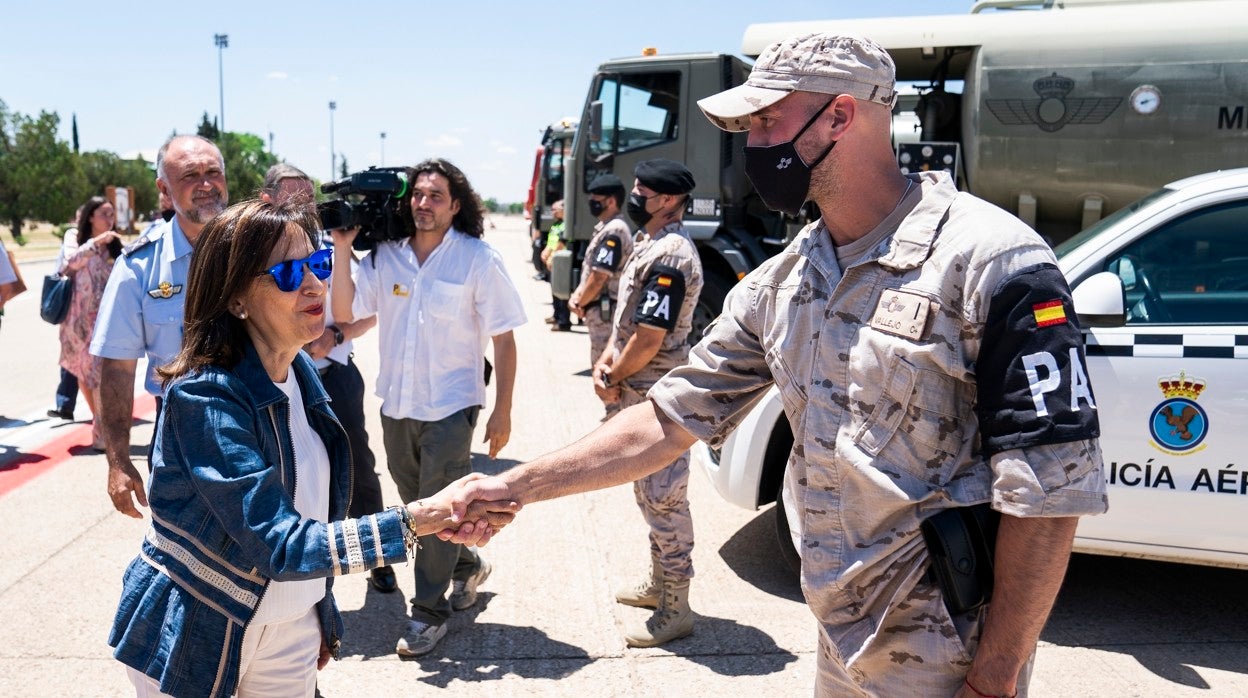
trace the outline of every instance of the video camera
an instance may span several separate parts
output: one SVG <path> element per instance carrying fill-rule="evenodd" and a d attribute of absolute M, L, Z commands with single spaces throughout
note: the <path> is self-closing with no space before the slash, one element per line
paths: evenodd
<path fill-rule="evenodd" d="M 409 192 L 405 167 L 371 167 L 340 180 L 322 184 L 321 191 L 327 194 L 336 194 L 338 198 L 319 204 L 317 208 L 323 228 L 327 230 L 342 228 L 360 227 L 352 247 L 361 251 L 373 249 L 380 242 L 405 239 L 415 233 L 410 215 L 405 214 L 406 208 L 401 208 Z"/>

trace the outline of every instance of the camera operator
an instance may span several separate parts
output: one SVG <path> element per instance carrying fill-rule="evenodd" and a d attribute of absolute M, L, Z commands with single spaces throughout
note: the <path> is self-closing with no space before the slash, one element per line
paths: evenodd
<path fill-rule="evenodd" d="M 348 322 L 377 315 L 381 358 L 377 391 L 382 400 L 383 440 L 390 472 L 405 502 L 428 497 L 469 472 L 472 432 L 486 397 L 483 354 L 487 338 L 492 340 L 497 377 L 494 409 L 488 420 L 484 436 L 493 459 L 509 440 L 516 351 L 512 330 L 525 322 L 522 300 L 505 270 L 501 256 L 483 240 L 483 205 L 462 172 L 446 160 L 431 158 L 408 172 L 410 216 L 416 232 L 406 239 L 379 241 L 369 258 L 362 260 L 352 279 L 350 251 L 358 229 L 334 230 L 333 311 L 337 320 Z M 478 585 L 491 573 L 490 564 L 471 549 L 429 536 L 420 539 L 421 551 L 414 559 L 415 593 L 407 631 L 395 646 L 399 656 L 418 656 L 430 652 L 447 632 L 446 622 L 453 610 L 465 610 L 475 604 Z M 452 580 L 454 585 L 449 601 L 443 597 Z"/>
<path fill-rule="evenodd" d="M 351 498 L 347 516 L 359 518 L 384 510 L 380 480 L 375 468 L 376 460 L 369 443 L 363 406 L 365 382 L 353 359 L 353 341 L 376 325 L 376 317 L 370 317 L 354 323 L 336 322 L 331 307 L 325 308 L 325 328 L 320 336 L 303 347 L 314 361 L 324 387 L 331 400 L 331 408 L 347 434 L 352 458 Z M 267 171 L 260 193 L 261 200 L 279 203 L 302 201 L 312 207 L 315 203 L 314 187 L 310 176 L 287 163 L 278 163 Z M 389 593 L 398 590 L 395 574 L 391 566 L 385 565 L 372 569 L 369 582 L 379 591 Z M 324 248 L 332 249 L 327 243 Z"/>

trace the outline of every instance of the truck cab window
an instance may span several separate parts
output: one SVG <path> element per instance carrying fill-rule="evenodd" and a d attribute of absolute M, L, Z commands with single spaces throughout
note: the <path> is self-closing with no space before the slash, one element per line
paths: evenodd
<path fill-rule="evenodd" d="M 1248 234 L 1248 201 L 1237 201 L 1207 207 L 1172 220 L 1122 250 L 1109 261 L 1105 268 L 1121 277 L 1127 294 L 1128 324 L 1248 324 Z"/>
<path fill-rule="evenodd" d="M 636 150 L 676 139 L 679 113 L 680 72 L 663 72 L 602 76 L 595 99 L 602 104 L 602 137 L 588 144 L 590 159 L 594 162 L 603 162 L 614 154 Z"/>

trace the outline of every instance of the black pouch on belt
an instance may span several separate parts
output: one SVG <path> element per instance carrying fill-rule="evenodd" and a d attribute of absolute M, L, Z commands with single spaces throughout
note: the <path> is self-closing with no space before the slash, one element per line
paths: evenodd
<path fill-rule="evenodd" d="M 604 323 L 609 323 L 613 322 L 613 303 L 611 297 L 605 292 L 599 297 L 599 304 L 600 316 Z"/>
<path fill-rule="evenodd" d="M 1000 516 L 987 502 L 979 505 L 948 509 L 926 519 L 921 524 L 921 531 L 929 553 L 930 571 L 941 591 L 947 609 L 951 615 L 958 615 L 979 607 L 991 599 L 993 588 L 994 553 Z"/>

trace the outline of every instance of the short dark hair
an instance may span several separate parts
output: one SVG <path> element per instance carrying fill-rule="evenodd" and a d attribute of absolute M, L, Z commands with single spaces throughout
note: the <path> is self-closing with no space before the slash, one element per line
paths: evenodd
<path fill-rule="evenodd" d="M 231 206 L 205 224 L 192 253 L 186 285 L 182 346 L 176 357 L 157 371 L 165 384 L 187 374 L 211 365 L 232 368 L 242 359 L 244 349 L 250 342 L 243 322 L 228 310 L 230 302 L 249 289 L 266 266 L 272 251 L 286 234 L 287 227 L 293 223 L 305 232 L 314 248 L 318 246 L 319 221 L 309 207 L 297 203 L 281 204 L 252 200 Z"/>
<path fill-rule="evenodd" d="M 461 170 L 448 161 L 440 158 L 432 158 L 417 164 L 408 171 L 408 181 L 414 186 L 416 180 L 419 175 L 429 173 L 438 173 L 448 180 L 451 198 L 459 203 L 459 212 L 453 217 L 452 224 L 455 229 L 471 237 L 481 238 L 484 233 L 484 206 L 479 196 L 472 187 Z M 407 208 L 408 218 L 411 218 L 410 196 L 400 206 Z"/>
<path fill-rule="evenodd" d="M 294 166 L 284 163 L 278 163 L 269 168 L 265 176 L 261 189 L 262 192 L 266 192 L 272 195 L 276 193 L 280 186 L 281 181 L 288 179 L 297 179 L 312 182 L 311 178 L 305 173 Z"/>
<path fill-rule="evenodd" d="M 80 213 L 77 222 L 78 229 L 77 236 L 78 245 L 84 244 L 95 235 L 91 223 L 91 219 L 96 211 L 105 204 L 110 203 L 104 196 L 94 196 L 80 207 Z M 121 255 L 122 247 L 120 240 L 115 238 L 108 243 L 107 250 L 110 257 L 115 258 Z"/>

